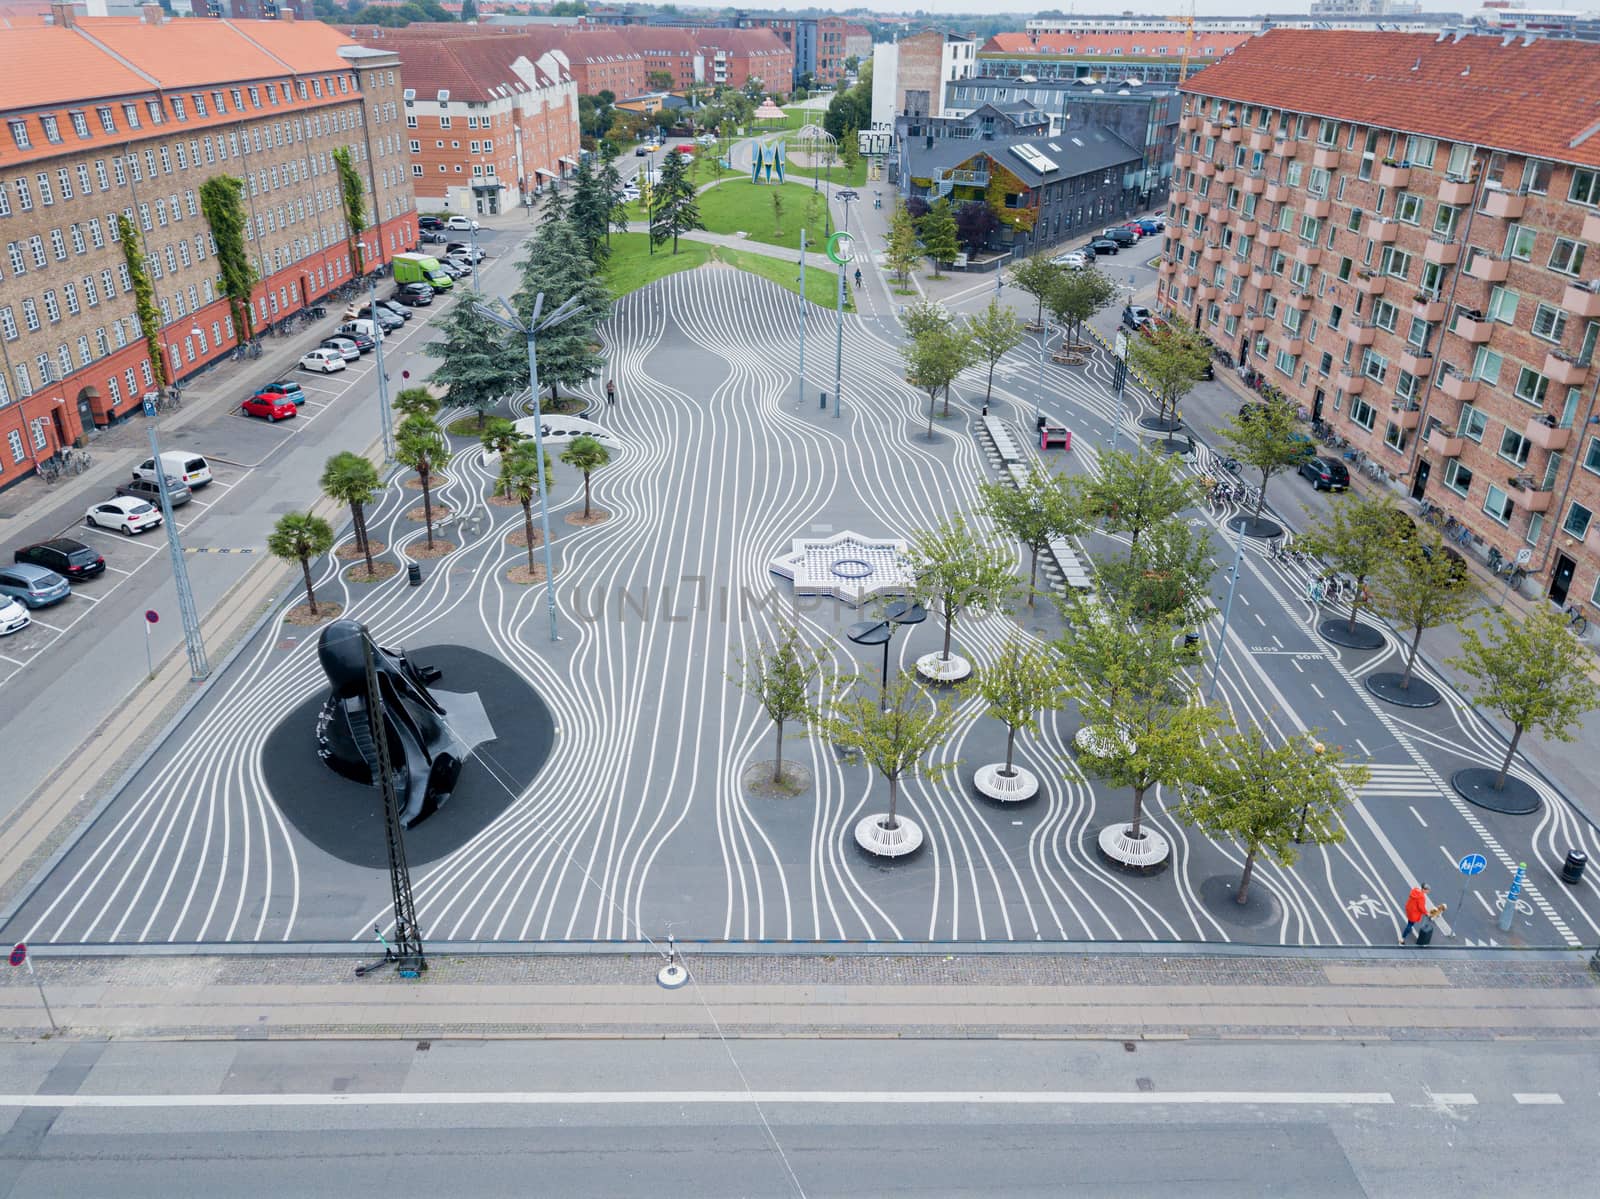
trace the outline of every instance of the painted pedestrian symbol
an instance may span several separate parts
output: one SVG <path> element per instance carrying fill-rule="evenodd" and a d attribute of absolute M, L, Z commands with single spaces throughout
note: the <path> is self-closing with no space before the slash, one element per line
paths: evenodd
<path fill-rule="evenodd" d="M 1381 917 L 1385 907 L 1380 900 L 1375 899 L 1364 893 L 1359 899 L 1346 902 L 1344 906 L 1349 914 L 1353 917 Z"/>

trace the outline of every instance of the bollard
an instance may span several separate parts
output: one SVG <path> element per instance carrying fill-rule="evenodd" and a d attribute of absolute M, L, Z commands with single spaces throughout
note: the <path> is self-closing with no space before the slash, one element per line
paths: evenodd
<path fill-rule="evenodd" d="M 422 572 L 420 564 L 413 562 L 408 565 L 408 584 L 411 586 L 420 586 L 422 582 Z"/>
<path fill-rule="evenodd" d="M 820 407 L 822 410 L 826 410 L 828 406 L 828 395 L 825 391 L 820 393 Z"/>

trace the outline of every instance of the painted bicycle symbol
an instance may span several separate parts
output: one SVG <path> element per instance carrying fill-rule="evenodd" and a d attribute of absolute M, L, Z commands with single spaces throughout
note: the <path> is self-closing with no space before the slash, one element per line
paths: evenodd
<path fill-rule="evenodd" d="M 1519 914 L 1532 915 L 1534 911 L 1532 904 L 1527 900 L 1519 897 L 1515 901 L 1515 909 Z M 1506 903 L 1507 892 L 1496 891 L 1496 911 L 1503 911 Z"/>

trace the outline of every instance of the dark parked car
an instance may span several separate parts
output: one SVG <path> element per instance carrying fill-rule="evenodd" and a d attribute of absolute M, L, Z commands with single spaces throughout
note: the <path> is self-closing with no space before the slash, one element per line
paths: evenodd
<path fill-rule="evenodd" d="M 104 573 L 105 559 L 88 545 L 69 538 L 56 538 L 14 551 L 14 562 L 45 568 L 72 581 L 79 581 Z"/>
<path fill-rule="evenodd" d="M 434 294 L 432 287 L 426 282 L 412 282 L 398 285 L 392 297 L 395 303 L 409 307 L 428 306 L 433 302 Z"/>
<path fill-rule="evenodd" d="M 1124 327 L 1136 331 L 1154 322 L 1155 318 L 1150 309 L 1143 305 L 1130 305 L 1124 307 L 1121 316 L 1121 322 Z"/>
<path fill-rule="evenodd" d="M 419 240 L 422 244 L 442 243 L 445 239 L 445 233 L 441 230 L 426 230 L 421 233 Z"/>
<path fill-rule="evenodd" d="M 402 323 L 411 319 L 414 314 L 410 310 L 391 299 L 379 299 L 377 303 L 379 308 L 386 311 L 400 319 Z"/>
<path fill-rule="evenodd" d="M 1349 472 L 1342 461 L 1324 456 L 1313 456 L 1302 461 L 1298 468 L 1298 473 L 1311 481 L 1314 490 L 1344 491 L 1349 488 Z"/>
<path fill-rule="evenodd" d="M 442 231 L 445 227 L 444 222 L 441 218 L 434 216 L 424 215 L 419 217 L 418 222 L 418 228 L 422 231 Z"/>
<path fill-rule="evenodd" d="M 1118 242 L 1104 237 L 1100 237 L 1093 240 L 1086 246 L 1084 252 L 1090 255 L 1115 255 L 1119 252 L 1121 247 Z"/>
<path fill-rule="evenodd" d="M 1139 235 L 1125 226 L 1114 226 L 1102 231 L 1101 237 L 1112 240 L 1120 246 L 1130 246 L 1137 242 Z"/>
<path fill-rule="evenodd" d="M 160 500 L 158 483 L 152 479 L 132 479 L 116 488 L 117 494 L 147 501 L 159 508 Z M 170 504 L 174 507 L 187 503 L 192 497 L 191 489 L 175 476 L 168 475 L 166 479 Z"/>

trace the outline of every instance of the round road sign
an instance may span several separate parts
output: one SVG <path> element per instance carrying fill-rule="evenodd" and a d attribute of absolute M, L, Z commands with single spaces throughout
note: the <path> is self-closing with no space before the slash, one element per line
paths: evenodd
<path fill-rule="evenodd" d="M 854 238 L 850 233 L 840 231 L 831 235 L 827 243 L 826 252 L 829 258 L 837 264 L 843 265 L 852 259 Z"/>
<path fill-rule="evenodd" d="M 1463 875 L 1472 876 L 1484 871 L 1487 865 L 1485 855 L 1473 853 L 1463 856 L 1458 862 L 1458 868 Z"/>
<path fill-rule="evenodd" d="M 23 965 L 27 957 L 27 948 L 25 943 L 17 943 L 10 952 L 9 959 L 10 966 L 17 967 Z"/>
<path fill-rule="evenodd" d="M 155 624 L 159 622 L 159 614 L 154 610 L 145 610 L 144 619 L 150 624 Z"/>

